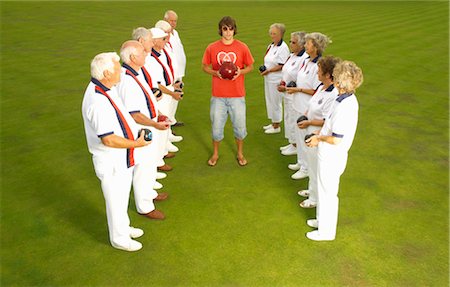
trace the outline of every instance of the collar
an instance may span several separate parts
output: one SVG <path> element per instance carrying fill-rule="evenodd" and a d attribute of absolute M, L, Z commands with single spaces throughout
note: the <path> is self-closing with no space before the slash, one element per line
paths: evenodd
<path fill-rule="evenodd" d="M 283 39 L 282 39 L 275 45 L 275 42 L 272 42 L 272 45 L 276 46 L 281 46 L 283 42 Z"/>
<path fill-rule="evenodd" d="M 321 56 L 321 54 L 320 54 L 310 62 L 316 63 L 317 63 L 317 62 Z"/>
<path fill-rule="evenodd" d="M 343 93 L 345 94 L 341 94 L 337 97 L 336 101 L 340 102 L 339 103 L 341 102 L 345 99 L 351 96 L 352 95 L 354 94 L 351 93 Z"/>
<path fill-rule="evenodd" d="M 303 56 L 304 52 L 305 54 L 305 49 L 303 49 L 295 56 L 300 56 L 298 57 Z"/>
<path fill-rule="evenodd" d="M 106 92 L 110 90 L 110 89 L 105 86 L 98 80 L 92 77 L 91 78 L 91 82 L 103 89 Z"/>
<path fill-rule="evenodd" d="M 330 92 L 334 89 L 334 85 L 332 84 L 324 91 L 329 92 Z"/>
<path fill-rule="evenodd" d="M 153 53 L 158 57 L 162 54 L 158 52 L 157 52 L 153 47 L 152 50 L 152 55 Z"/>
<path fill-rule="evenodd" d="M 136 71 L 131 67 L 125 63 L 123 63 L 122 66 L 124 68 L 127 70 L 128 70 L 134 74 L 136 76 L 138 76 L 139 75 L 137 71 Z"/>

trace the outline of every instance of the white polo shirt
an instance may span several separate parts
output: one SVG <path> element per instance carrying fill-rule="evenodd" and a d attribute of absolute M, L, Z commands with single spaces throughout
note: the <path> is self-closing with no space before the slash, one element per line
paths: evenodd
<path fill-rule="evenodd" d="M 178 69 L 179 70 L 177 57 L 175 53 L 173 45 L 169 42 L 165 45 L 165 48 L 164 48 L 171 60 L 171 64 L 173 69 L 173 75 L 174 81 L 178 79 L 179 73 Z"/>
<path fill-rule="evenodd" d="M 122 103 L 117 93 L 117 89 L 113 86 L 110 90 L 97 80 L 92 78 L 85 92 L 82 104 L 82 112 L 87 142 L 89 151 L 93 156 L 94 166 L 97 168 L 111 168 L 115 170 L 124 170 L 132 166 L 131 162 L 137 163 L 138 161 L 134 156 L 136 149 L 112 148 L 105 145 L 101 142 L 102 137 L 114 134 L 121 137 L 125 137 L 125 126 L 128 125 L 132 134 L 131 140 L 136 140 L 139 128 Z M 100 88 L 109 95 L 111 101 L 99 91 L 96 86 Z M 117 112 L 113 104 L 118 108 L 122 117 Z"/>
<path fill-rule="evenodd" d="M 268 70 L 276 66 L 280 65 L 284 65 L 288 58 L 290 53 L 289 49 L 286 43 L 282 39 L 277 43 L 271 43 L 268 47 L 265 54 L 264 59 L 264 64 Z M 282 80 L 282 75 L 281 70 L 279 71 L 270 73 L 265 76 L 265 80 L 269 82 L 274 82 L 278 83 Z"/>
<path fill-rule="evenodd" d="M 153 87 L 158 87 L 158 83 L 159 83 L 165 86 L 172 86 L 174 78 L 173 75 L 172 70 L 169 65 L 168 59 L 166 54 L 163 49 L 160 53 L 153 49 L 152 49 L 152 52 L 146 57 L 145 66 L 147 70 L 151 75 Z"/>
<path fill-rule="evenodd" d="M 336 99 L 338 95 L 338 90 L 332 85 L 325 89 L 323 85 L 324 84 L 320 84 L 314 95 L 310 99 L 308 108 L 306 117 L 307 116 L 309 120 L 324 120 L 329 113 L 332 106 Z M 307 128 L 307 132 L 310 133 L 321 128 L 317 126 L 310 126 Z"/>
<path fill-rule="evenodd" d="M 287 84 L 292 81 L 296 82 L 298 72 L 300 67 L 300 66 L 308 56 L 304 49 L 297 54 L 291 53 L 288 59 L 283 66 L 282 71 L 282 80 L 286 82 L 286 84 Z"/>
<path fill-rule="evenodd" d="M 118 93 L 128 113 L 131 114 L 139 112 L 151 119 L 156 120 L 158 112 L 158 105 L 155 97 L 152 92 L 143 75 L 142 70 L 138 72 L 126 64 L 122 64 L 121 80 L 117 87 Z M 152 160 L 156 161 L 156 157 L 157 153 L 155 141 L 157 141 L 157 136 L 153 127 L 136 124 L 140 128 L 146 128 L 152 131 L 154 139 L 151 144 L 136 150 L 135 155 L 140 160 Z M 143 87 L 150 97 L 151 103 L 147 98 L 142 88 Z M 153 105 L 154 111 L 152 116 L 150 115 L 151 111 L 151 105 Z M 131 74 L 137 78 L 142 87 L 138 83 Z"/>
<path fill-rule="evenodd" d="M 170 39 L 170 43 L 172 44 L 173 52 L 175 53 L 177 64 L 177 69 L 175 73 L 175 79 L 180 79 L 185 76 L 186 62 L 186 57 L 183 44 L 182 43 L 178 33 L 176 30 L 172 30 L 172 33 Z"/>
<path fill-rule="evenodd" d="M 319 142 L 319 154 L 321 155 L 334 157 L 339 156 L 346 156 L 352 144 L 356 131 L 358 119 L 358 112 L 359 106 L 355 94 L 342 94 L 336 98 L 329 114 L 328 114 L 323 127 L 319 135 L 335 136 L 342 140 L 338 145 L 334 145 L 323 142 Z"/>
<path fill-rule="evenodd" d="M 317 62 L 320 57 L 320 55 L 313 59 L 308 56 L 301 65 L 297 75 L 296 83 L 298 88 L 307 89 L 311 89 L 316 90 L 321 83 L 318 78 L 318 69 Z M 293 109 L 299 113 L 304 114 L 307 110 L 311 95 L 304 93 L 297 92 L 293 94 Z"/>

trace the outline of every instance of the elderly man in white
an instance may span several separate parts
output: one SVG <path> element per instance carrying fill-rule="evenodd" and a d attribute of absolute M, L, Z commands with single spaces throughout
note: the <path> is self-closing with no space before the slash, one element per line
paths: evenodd
<path fill-rule="evenodd" d="M 172 10 L 167 10 L 164 15 L 164 20 L 169 23 L 172 28 L 170 34 L 170 43 L 176 56 L 177 66 L 177 71 L 175 71 L 175 76 L 176 80 L 182 81 L 182 79 L 185 75 L 186 65 L 186 57 L 183 44 L 176 29 L 177 26 L 178 16 L 176 12 Z M 175 118 L 176 123 L 172 126 L 183 126 L 184 123 L 176 121 Z M 175 107 L 175 115 L 176 111 L 178 104 Z"/>
<path fill-rule="evenodd" d="M 114 248 L 130 251 L 136 251 L 142 248 L 142 244 L 132 239 L 142 236 L 144 232 L 140 229 L 131 227 L 127 211 L 133 171 L 138 158 L 135 159 L 135 151 L 151 143 L 145 141 L 143 132 L 138 137 L 138 127 L 123 105 L 117 93 L 115 86 L 120 80 L 120 69 L 119 57 L 115 52 L 98 54 L 91 62 L 91 80 L 85 92 L 82 107 L 82 113 L 89 152 L 92 154 L 94 167 L 97 176 L 100 180 L 103 193 L 105 200 L 110 242 Z"/>
<path fill-rule="evenodd" d="M 124 104 L 127 110 L 140 127 L 149 129 L 153 132 L 165 129 L 164 124 L 157 122 L 158 110 L 156 99 L 145 79 L 142 67 L 144 65 L 147 54 L 143 46 L 140 42 L 133 40 L 125 42 L 121 48 L 120 55 L 123 63 L 122 68 L 121 80 L 117 87 L 119 96 Z M 135 198 L 136 208 L 139 214 L 143 215 L 151 219 L 164 219 L 164 214 L 155 208 L 153 201 L 159 201 L 164 200 L 168 197 L 167 193 L 162 193 L 158 194 L 153 188 L 156 180 L 157 164 L 159 153 L 156 145 L 151 145 L 140 150 L 141 162 L 137 164 L 133 173 L 133 187 Z M 155 134 L 155 141 L 161 140 L 157 134 Z"/>

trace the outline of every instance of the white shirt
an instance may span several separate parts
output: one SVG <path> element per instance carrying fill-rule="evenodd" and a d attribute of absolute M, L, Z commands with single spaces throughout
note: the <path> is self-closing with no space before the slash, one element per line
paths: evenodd
<path fill-rule="evenodd" d="M 172 30 L 172 34 L 170 38 L 170 43 L 172 44 L 173 52 L 175 53 L 175 57 L 177 62 L 177 70 L 175 73 L 175 79 L 180 79 L 185 76 L 186 62 L 186 57 L 183 44 L 182 43 L 178 33 L 176 30 Z"/>
<path fill-rule="evenodd" d="M 272 43 L 268 46 L 264 60 L 264 64 L 268 70 L 276 66 L 280 65 L 284 65 L 288 58 L 290 53 L 287 45 L 282 39 L 277 43 Z M 269 82 L 274 82 L 278 83 L 282 80 L 282 75 L 281 70 L 279 71 L 270 73 L 265 76 L 265 80 Z"/>
<path fill-rule="evenodd" d="M 134 154 L 137 149 L 114 148 L 106 146 L 102 143 L 101 138 L 112 134 L 125 138 L 125 133 L 119 120 L 119 116 L 109 99 L 101 93 L 96 92 L 95 87 L 98 86 L 106 92 L 117 107 L 121 113 L 125 121 L 129 125 L 133 138 L 130 140 L 136 140 L 139 128 L 122 103 L 117 93 L 117 89 L 113 86 L 110 90 L 103 85 L 96 79 L 92 79 L 85 92 L 82 104 L 82 112 L 87 142 L 89 151 L 93 156 L 94 165 L 98 168 L 112 168 L 116 170 L 124 170 L 128 168 L 129 159 L 130 153 Z"/>
<path fill-rule="evenodd" d="M 309 56 L 305 60 L 301 65 L 297 75 L 297 79 L 296 83 L 298 88 L 307 89 L 311 89 L 315 90 L 321 83 L 318 78 L 318 68 L 317 63 L 319 56 L 312 60 Z M 309 102 L 311 98 L 311 95 L 304 93 L 298 92 L 293 94 L 293 107 L 296 112 L 303 114 L 306 112 Z"/>
<path fill-rule="evenodd" d="M 356 131 L 358 119 L 358 112 L 359 106 L 355 94 L 344 94 L 338 96 L 334 102 L 330 112 L 327 116 L 323 127 L 319 135 L 334 136 L 342 139 L 339 144 L 335 145 L 324 142 L 319 142 L 319 154 L 333 157 L 342 156 L 346 156 L 352 144 Z"/>
<path fill-rule="evenodd" d="M 303 49 L 300 53 L 296 54 L 291 53 L 290 57 L 288 59 L 283 66 L 282 71 L 282 80 L 287 84 L 292 81 L 296 82 L 297 76 L 299 70 L 301 65 L 308 56 L 308 55 Z"/>
<path fill-rule="evenodd" d="M 158 87 L 158 82 L 164 86 L 170 86 L 165 82 L 169 81 L 173 85 L 173 76 L 170 68 L 167 61 L 167 58 L 164 52 L 159 53 L 154 50 L 151 51 L 153 52 L 148 54 L 145 61 L 145 65 L 144 65 L 151 76 L 152 80 L 152 87 Z M 160 62 L 157 61 L 156 57 L 153 56 L 152 53 L 156 55 Z"/>
<path fill-rule="evenodd" d="M 323 85 L 324 84 L 320 84 L 314 95 L 310 99 L 308 108 L 306 116 L 307 116 L 309 120 L 325 120 L 330 111 L 332 106 L 336 99 L 338 95 L 338 90 L 332 85 L 325 89 Z M 307 132 L 310 133 L 320 129 L 320 127 L 311 125 L 307 127 Z"/>

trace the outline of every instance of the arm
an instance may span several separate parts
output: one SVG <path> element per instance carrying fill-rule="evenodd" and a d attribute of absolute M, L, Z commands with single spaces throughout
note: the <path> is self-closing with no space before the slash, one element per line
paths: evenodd
<path fill-rule="evenodd" d="M 152 120 L 143 114 L 139 112 L 137 112 L 131 114 L 132 118 L 136 121 L 136 123 L 147 126 L 150 126 L 155 128 L 159 130 L 166 130 L 167 128 L 165 125 L 158 122 Z"/>
<path fill-rule="evenodd" d="M 144 140 L 144 136 L 145 132 L 143 130 L 137 140 L 131 140 L 118 136 L 114 134 L 111 134 L 101 138 L 102 143 L 106 146 L 114 148 L 136 148 L 145 146 L 151 143 L 151 141 L 147 142 Z"/>
<path fill-rule="evenodd" d="M 314 119 L 316 120 L 307 120 L 300 122 L 297 124 L 299 128 L 303 129 L 307 128 L 307 127 L 312 125 L 313 126 L 317 126 L 322 127 L 324 123 L 324 120 L 318 120 Z"/>
<path fill-rule="evenodd" d="M 182 93 L 169 90 L 167 87 L 161 84 L 158 84 L 158 88 L 165 94 L 167 94 L 173 97 L 175 100 L 179 101 L 183 98 L 181 96 L 182 94 Z"/>
<path fill-rule="evenodd" d="M 281 71 L 283 67 L 284 66 L 280 64 L 278 65 L 277 65 L 270 69 L 264 70 L 266 71 L 259 73 L 263 76 L 264 76 L 272 72 L 274 72 Z"/>
<path fill-rule="evenodd" d="M 342 140 L 342 139 L 337 137 L 331 136 L 320 135 L 317 135 L 313 136 L 306 141 L 307 146 L 312 147 L 318 146 L 319 142 L 325 142 L 329 144 L 335 145 L 339 144 Z"/>
<path fill-rule="evenodd" d="M 253 64 L 252 64 L 248 66 L 247 65 L 244 69 L 240 69 L 238 66 L 238 69 L 235 75 L 232 80 L 233 80 L 237 79 L 240 75 L 244 75 L 247 74 L 253 70 Z"/>
<path fill-rule="evenodd" d="M 286 88 L 287 93 L 291 94 L 299 92 L 307 94 L 311 96 L 315 93 L 315 90 L 313 89 L 307 89 L 296 87 L 290 87 Z"/>
<path fill-rule="evenodd" d="M 211 65 L 206 64 L 202 64 L 202 70 L 208 74 L 221 78 L 219 73 L 218 70 L 213 70 Z"/>

